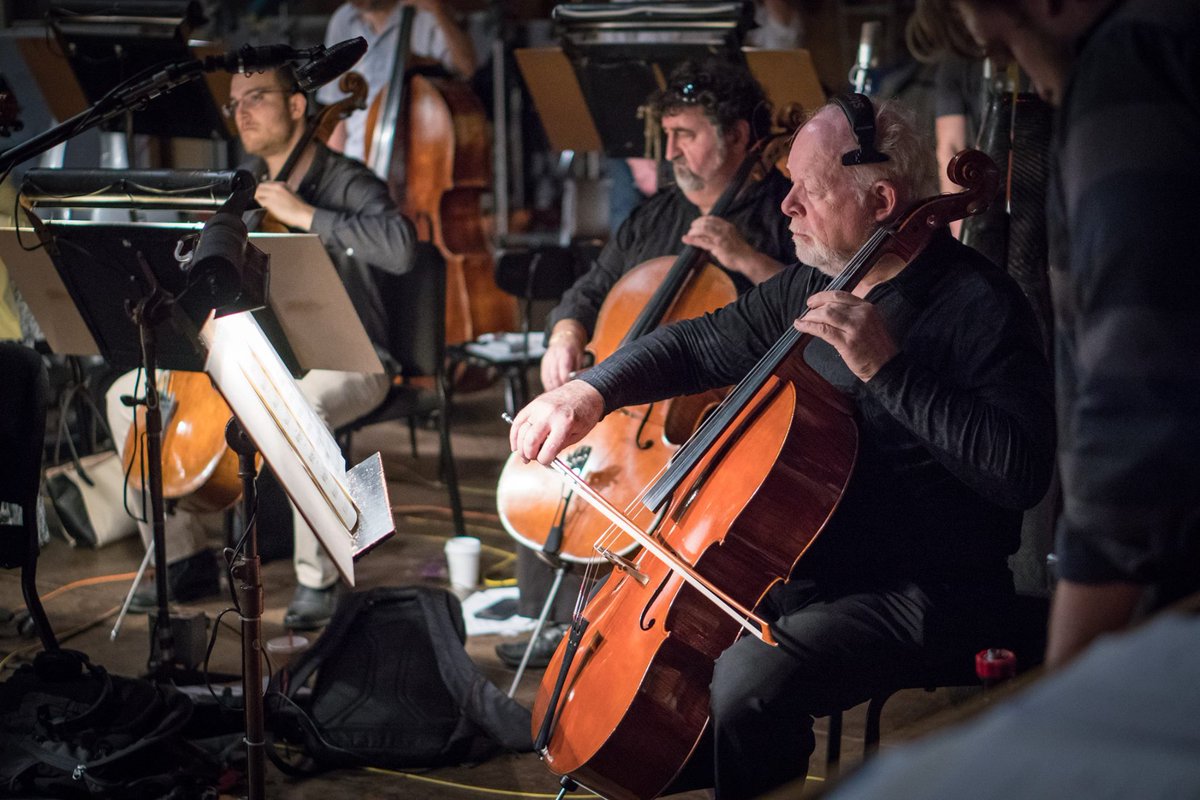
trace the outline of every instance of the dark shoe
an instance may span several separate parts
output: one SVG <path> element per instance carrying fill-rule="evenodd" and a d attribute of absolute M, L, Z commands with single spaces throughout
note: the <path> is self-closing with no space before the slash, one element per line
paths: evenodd
<path fill-rule="evenodd" d="M 547 623 L 539 634 L 531 652 L 527 668 L 539 669 L 546 667 L 569 627 L 566 623 Z M 529 642 L 528 638 L 518 641 L 502 643 L 495 646 L 495 653 L 505 665 L 515 669 L 519 667 Z"/>
<path fill-rule="evenodd" d="M 284 619 L 284 626 L 290 630 L 309 631 L 323 627 L 330 621 L 337 604 L 337 584 L 324 589 L 315 589 L 303 586 L 298 586 L 288 607 Z"/>
<path fill-rule="evenodd" d="M 168 603 L 183 603 L 215 596 L 220 593 L 219 570 L 215 556 L 211 551 L 205 550 L 168 565 L 167 577 L 168 591 Z M 134 594 L 129 609 L 134 612 L 153 612 L 157 607 L 157 597 L 156 584 L 153 579 L 144 578 L 138 589 Z"/>

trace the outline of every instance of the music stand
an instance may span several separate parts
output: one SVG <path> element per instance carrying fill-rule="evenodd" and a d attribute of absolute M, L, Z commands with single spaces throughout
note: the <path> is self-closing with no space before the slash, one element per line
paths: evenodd
<path fill-rule="evenodd" d="M 162 343 L 163 362 L 151 359 L 147 373 L 148 397 L 157 398 L 153 385 L 154 367 L 182 368 L 200 366 L 208 370 L 236 414 L 226 437 L 238 456 L 245 497 L 247 526 L 244 551 L 232 570 L 242 620 L 243 674 L 250 797 L 263 797 L 265 772 L 260 634 L 263 597 L 253 510 L 256 451 L 260 450 L 284 488 L 331 556 L 344 580 L 354 585 L 353 560 L 395 532 L 379 453 L 348 472 L 332 436 L 304 400 L 285 365 L 249 314 L 235 314 L 214 319 L 196 319 L 197 303 L 188 308 L 172 302 L 167 289 L 181 283 L 173 249 L 166 252 L 164 243 L 188 226 L 38 224 L 39 235 L 47 248 L 30 252 L 21 245 L 16 230 L 0 231 L 0 257 L 9 262 L 16 283 L 42 288 L 32 294 L 35 315 L 48 308 L 65 315 L 64 298 L 73 300 L 80 320 L 62 325 L 85 350 L 89 341 L 113 361 L 128 361 L 128 350 L 114 344 L 128 340 L 129 320 L 95 307 L 114 304 L 114 285 L 127 294 L 146 293 L 134 311 L 142 322 L 138 336 Z M 156 554 L 159 613 L 156 624 L 161 662 L 153 666 L 160 677 L 167 677 L 174 649 L 166 606 L 167 592 L 161 480 L 161 418 L 156 422 L 147 410 L 147 444 Z M 356 315 L 329 317 L 331 306 L 310 303 L 303 307 L 276 306 L 286 314 L 305 313 L 304 321 L 280 320 L 280 330 L 308 326 L 324 332 L 325 345 L 346 346 L 339 363 L 381 366 Z M 350 306 L 333 266 L 315 236 L 282 237 L 315 247 L 322 257 L 287 264 L 303 285 L 338 286 L 345 306 Z M 86 248 L 112 239 L 114 262 L 100 265 Z M 213 330 L 234 330 L 233 341 L 217 343 Z M 57 273 L 62 284 L 46 288 L 45 271 Z M 224 370 L 249 369 L 252 375 L 226 379 Z M 236 350 L 252 361 L 217 357 Z M 104 302 L 92 303 L 90 295 L 105 295 Z M 331 353 L 317 363 L 328 367 Z M 98 281 L 97 270 L 110 271 Z M 313 279 L 310 272 L 329 274 Z"/>
<path fill-rule="evenodd" d="M 97 104 L 115 86 L 139 72 L 168 63 L 180 63 L 197 57 L 187 41 L 191 30 L 206 22 L 199 1 L 157 2 L 152 17 L 144 7 L 122 12 L 120 3 L 70 0 L 52 3 L 49 25 L 87 104 Z M 105 129 L 157 136 L 231 140 L 232 134 L 221 113 L 210 84 L 194 82 L 157 98 L 153 107 L 133 111 L 125 117 L 111 120 L 101 126 Z M 35 77 L 47 98 L 53 94 L 49 87 L 61 81 L 61 76 L 34 70 Z M 56 115 L 64 120 L 68 115 Z"/>

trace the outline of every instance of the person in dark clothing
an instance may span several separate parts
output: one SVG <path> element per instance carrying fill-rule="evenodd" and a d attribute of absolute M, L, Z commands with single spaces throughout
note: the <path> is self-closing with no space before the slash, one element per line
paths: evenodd
<path fill-rule="evenodd" d="M 764 92 L 745 68 L 723 63 L 694 64 L 687 61 L 672 74 L 667 88 L 650 97 L 649 106 L 660 118 L 667 141 L 665 157 L 672 164 L 676 186 L 658 193 L 638 206 L 597 257 L 590 270 L 569 289 L 547 319 L 547 351 L 540 364 L 543 388 L 555 389 L 583 364 L 585 348 L 593 333 L 598 312 L 610 289 L 623 275 L 648 259 L 679 253 L 686 244 L 706 250 L 729 275 L 740 293 L 778 272 L 789 258 L 790 244 L 785 222 L 775 212 L 787 189 L 787 180 L 775 169 L 743 191 L 723 219 L 709 214 L 751 147 L 767 130 L 767 112 Z"/>
<path fill-rule="evenodd" d="M 742 191 L 723 219 L 709 214 L 751 147 L 768 129 L 765 93 L 744 67 L 722 63 L 695 64 L 687 61 L 672 73 L 668 86 L 650 98 L 650 106 L 661 119 L 676 183 L 638 205 L 597 257 L 590 270 L 569 289 L 547 319 L 547 350 L 541 362 L 541 377 L 544 389 L 557 388 L 580 368 L 601 307 L 611 288 L 623 275 L 649 259 L 678 254 L 687 244 L 706 250 L 729 275 L 740 294 L 780 270 L 790 259 L 791 244 L 785 220 L 777 210 L 789 187 L 786 179 L 775 167 Z M 519 612 L 537 618 L 551 589 L 552 572 L 532 550 L 519 546 L 516 571 L 520 589 Z M 558 594 L 549 619 L 559 624 L 548 627 L 531 653 L 530 665 L 544 667 L 558 641 L 580 585 L 576 576 L 569 574 Z M 524 653 L 525 641 L 497 644 L 497 653 L 505 663 L 516 667 Z"/>
<path fill-rule="evenodd" d="M 772 622 L 779 648 L 743 636 L 716 661 L 711 687 L 711 744 L 701 744 L 693 761 L 710 761 L 718 798 L 752 797 L 805 775 L 813 746 L 812 717 L 863 702 L 896 671 L 910 674 L 955 661 L 965 662 L 1003 631 L 1005 607 L 1013 588 L 1005 557 L 1018 546 L 1021 512 L 1042 499 L 1052 473 L 1054 432 L 1050 373 L 1033 313 L 1016 285 L 1002 270 L 943 231 L 908 268 L 869 274 L 852 293 L 825 289 L 872 233 L 936 189 L 931 149 L 896 105 L 885 105 L 876 112 L 877 146 L 890 159 L 880 164 L 844 166 L 841 156 L 859 146 L 839 107 L 823 107 L 799 130 L 788 158 L 793 187 L 782 204 L 801 264 L 786 269 L 712 315 L 667 326 L 626 346 L 579 378 L 537 398 L 517 415 L 510 434 L 511 447 L 521 458 L 547 463 L 603 417 L 626 404 L 652 401 L 739 381 L 791 325 L 815 337 L 802 355 L 811 367 L 854 402 L 860 438 L 857 464 L 842 501 L 787 583 L 771 589 L 758 611 Z"/>
<path fill-rule="evenodd" d="M 955 3 L 981 49 L 1001 60 L 1015 59 L 1030 75 L 1043 98 L 1058 106 L 1047 207 L 1050 226 L 1050 276 L 1055 312 L 1055 357 L 1064 505 L 1055 541 L 1060 575 L 1052 609 L 1047 662 L 1065 664 L 1100 634 L 1124 628 L 1135 617 L 1200 589 L 1200 430 L 1195 409 L 1200 387 L 1200 320 L 1193 301 L 1200 289 L 1191 237 L 1200 164 L 1195 135 L 1200 121 L 1200 6 L 1191 0 L 1068 0 L 1053 4 L 964 0 Z"/>
<path fill-rule="evenodd" d="M 259 178 L 254 199 L 290 230 L 318 233 L 387 372 L 366 374 L 311 369 L 297 385 L 331 430 L 372 411 L 387 397 L 396 363 L 387 351 L 388 313 L 371 275 L 373 269 L 402 274 L 410 268 L 416 232 L 391 201 L 386 185 L 360 163 L 334 153 L 317 141 L 305 147 L 288 182 L 274 180 L 304 132 L 307 101 L 289 68 L 233 76 L 226 113 L 235 120 L 244 150 L 253 159 L 245 166 Z M 293 508 L 295 554 L 294 561 L 298 585 L 283 621 L 290 629 L 311 630 L 328 622 L 335 607 L 337 571 L 301 515 Z M 167 518 L 167 547 L 173 599 L 188 600 L 216 592 L 216 567 L 205 547 L 207 535 L 196 516 L 177 510 Z M 123 441 L 133 416 L 119 401 L 120 394 L 132 394 L 135 372 L 118 380 L 108 392 L 110 424 L 118 441 Z M 139 593 L 139 607 L 152 608 L 156 600 L 151 586 Z M 287 264 L 273 263 L 272 281 L 288 281 Z M 187 580 L 186 574 L 203 576 L 201 580 Z"/>

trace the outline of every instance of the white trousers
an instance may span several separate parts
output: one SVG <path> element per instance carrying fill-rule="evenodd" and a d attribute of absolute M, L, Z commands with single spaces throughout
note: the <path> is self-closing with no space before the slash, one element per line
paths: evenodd
<path fill-rule="evenodd" d="M 302 393 L 331 431 L 368 413 L 380 405 L 386 397 L 391 383 L 390 377 L 383 374 L 363 374 L 314 369 L 297 382 Z M 309 588 L 326 588 L 338 580 L 336 570 L 313 532 L 293 504 L 294 565 L 298 583 Z M 210 529 L 214 527 L 212 516 L 174 510 L 165 517 L 167 562 L 172 563 L 195 554 L 206 547 Z M 137 372 L 129 372 L 119 377 L 106 394 L 107 418 L 118 448 L 123 446 L 133 419 L 133 410 L 120 402 L 120 395 L 133 395 Z M 141 513 L 143 498 L 141 492 L 129 489 L 126 503 L 135 516 Z M 139 522 L 143 543 L 149 546 L 153 527 L 147 522 Z M 149 520 L 149 503 L 146 497 L 145 516 Z M 139 388 L 139 394 L 144 393 L 144 381 Z M 166 380 L 160 372 L 159 381 Z"/>

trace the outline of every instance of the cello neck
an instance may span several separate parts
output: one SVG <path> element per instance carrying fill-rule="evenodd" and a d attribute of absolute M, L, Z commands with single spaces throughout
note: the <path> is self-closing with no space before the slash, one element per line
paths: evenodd
<path fill-rule="evenodd" d="M 622 344 L 635 340 L 657 328 L 667 313 L 676 296 L 686 281 L 698 267 L 705 263 L 707 251 L 688 245 L 677 257 L 661 286 L 656 290 L 623 339 Z M 749 180 L 762 157 L 767 137 L 748 151 L 731 180 L 708 214 L 721 218 L 725 216 Z"/>

